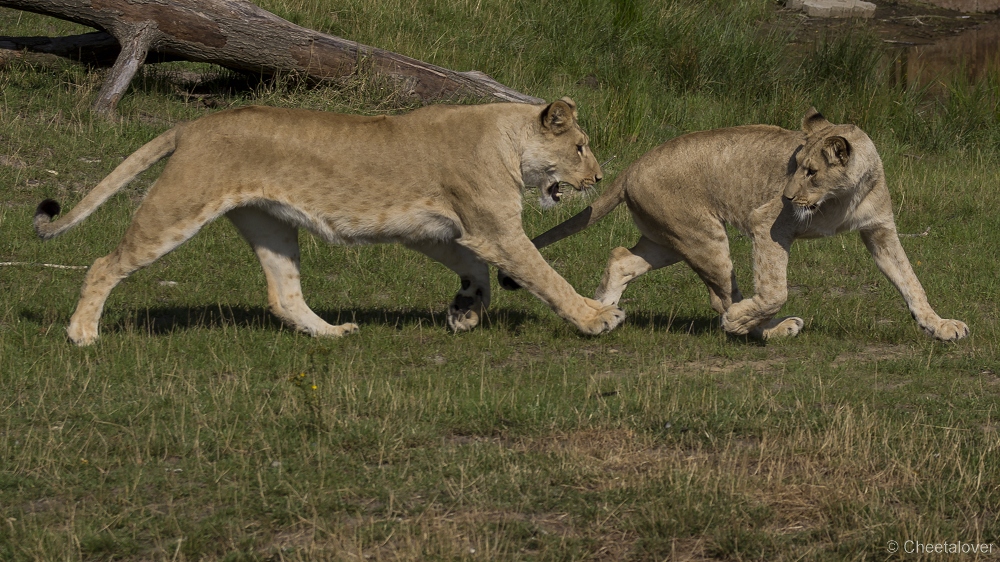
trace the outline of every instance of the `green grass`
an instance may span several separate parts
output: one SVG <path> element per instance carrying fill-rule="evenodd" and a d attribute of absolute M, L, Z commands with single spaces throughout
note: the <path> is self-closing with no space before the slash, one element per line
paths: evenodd
<path fill-rule="evenodd" d="M 937 312 L 966 321 L 973 332 L 958 344 L 940 344 L 920 333 L 896 291 L 878 272 L 856 234 L 795 245 L 789 271 L 790 298 L 782 312 L 803 316 L 807 328 L 797 339 L 763 344 L 723 335 L 697 276 L 680 266 L 650 273 L 625 293 L 626 324 L 600 338 L 582 337 L 529 294 L 496 291 L 488 320 L 471 334 L 448 333 L 443 314 L 459 283 L 445 268 L 398 246 L 330 247 L 302 233 L 303 288 L 309 304 L 328 320 L 357 320 L 361 333 L 337 340 L 315 340 L 288 330 L 267 313 L 264 278 L 253 254 L 228 223 L 220 221 L 117 288 L 108 301 L 98 345 L 80 350 L 64 336 L 84 271 L 0 265 L 0 560 L 890 560 L 888 541 L 1000 543 L 1000 474 L 997 247 L 1000 228 L 1000 128 L 995 77 L 982 84 L 954 83 L 944 99 L 889 87 L 881 75 L 878 41 L 864 28 L 819 42 L 808 54 L 787 52 L 773 2 L 551 2 L 450 1 L 325 3 L 302 0 L 260 4 L 298 23 L 460 70 L 480 69 L 518 90 L 550 99 L 569 94 L 580 103 L 582 119 L 609 179 L 650 147 L 687 131 L 759 121 L 792 127 L 813 103 L 835 122 L 850 120 L 866 129 L 881 149 L 901 233 L 928 233 L 902 242 Z M 368 75 L 338 86 L 313 87 L 284 80 L 252 86 L 210 65 L 176 64 L 145 68 L 120 104 L 121 121 L 106 123 L 87 112 L 103 74 L 62 60 L 29 57 L 7 60 L 0 75 L 0 261 L 85 265 L 114 248 L 157 168 L 146 174 L 76 229 L 48 243 L 37 241 L 30 224 L 35 204 L 50 196 L 70 207 L 128 154 L 173 124 L 223 108 L 254 103 L 368 113 L 399 112 L 417 105 Z M 638 237 L 621 209 L 591 230 L 545 250 L 546 257 L 583 294 L 594 291 L 610 250 Z M 9 35 L 69 34 L 79 26 L 3 9 L 0 26 Z M 551 212 L 540 210 L 529 194 L 524 224 L 534 236 L 587 204 L 578 197 Z M 732 248 L 741 285 L 751 287 L 748 242 L 735 236 Z M 172 78 L 176 70 L 215 74 L 198 88 Z"/>

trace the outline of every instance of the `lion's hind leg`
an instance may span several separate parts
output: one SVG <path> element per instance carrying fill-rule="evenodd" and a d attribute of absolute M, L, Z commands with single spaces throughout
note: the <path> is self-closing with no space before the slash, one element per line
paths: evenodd
<path fill-rule="evenodd" d="M 114 287 L 138 269 L 145 267 L 176 248 L 196 234 L 206 224 L 217 216 L 217 208 L 191 199 L 187 201 L 189 208 L 184 208 L 178 202 L 162 203 L 156 199 L 166 190 L 156 190 L 155 185 L 138 209 L 122 241 L 112 253 L 97 259 L 88 271 L 81 289 L 81 296 L 67 328 L 67 334 L 70 340 L 78 345 L 89 345 L 95 342 L 99 333 L 99 323 L 105 302 Z"/>
<path fill-rule="evenodd" d="M 314 313 L 305 302 L 302 294 L 300 280 L 298 232 L 296 227 L 269 214 L 261 209 L 253 207 L 239 207 L 228 212 L 227 216 L 253 248 L 263 268 L 267 282 L 269 307 L 273 314 L 291 327 L 314 336 L 326 336 L 337 337 L 357 331 L 358 325 L 351 323 L 331 325 Z"/>
<path fill-rule="evenodd" d="M 744 332 L 733 330 L 727 324 L 727 318 L 731 317 L 734 305 L 737 309 L 753 303 L 752 299 L 745 302 L 739 289 L 730 256 L 728 239 L 722 226 L 717 229 L 708 229 L 701 233 L 701 238 L 698 244 L 689 244 L 684 247 L 685 259 L 702 280 L 708 289 L 712 308 L 721 315 L 723 328 L 730 332 L 740 334 L 748 334 L 752 337 L 765 340 L 774 338 L 796 336 L 804 326 L 804 321 L 797 317 L 757 319 L 758 323 Z M 767 284 L 762 281 L 761 286 Z"/>
<path fill-rule="evenodd" d="M 99 334 L 99 324 L 105 302 L 115 286 L 138 267 L 123 265 L 121 257 L 122 253 L 122 245 L 109 255 L 97 259 L 89 269 L 85 277 L 78 303 L 67 328 L 67 335 L 72 342 L 80 346 L 92 345 L 97 339 Z"/>
<path fill-rule="evenodd" d="M 447 321 L 450 328 L 457 332 L 471 330 L 481 322 L 490 303 L 490 284 L 488 266 L 471 251 L 456 243 L 421 242 L 406 244 L 410 248 L 420 252 L 441 263 L 459 275 L 461 286 L 448 310 Z"/>
<path fill-rule="evenodd" d="M 676 230 L 687 231 L 686 235 L 673 241 L 674 245 L 685 261 L 703 282 L 708 290 L 712 309 L 722 316 L 736 302 L 743 299 L 738 287 L 731 258 L 728 237 L 723 223 L 712 221 L 687 223 L 683 228 L 675 227 Z"/>
<path fill-rule="evenodd" d="M 678 254 L 643 235 L 632 249 L 621 247 L 615 248 L 611 254 L 600 284 L 595 294 L 595 299 L 605 305 L 617 305 L 629 283 L 647 272 L 674 264 L 682 259 Z"/>
<path fill-rule="evenodd" d="M 769 230 L 762 227 L 763 231 L 756 233 L 753 239 L 754 277 L 755 294 L 750 298 L 733 302 L 722 316 L 722 326 L 726 332 L 736 335 L 748 335 L 765 338 L 796 335 L 803 325 L 801 318 L 792 317 L 773 320 L 787 300 L 787 267 L 791 238 L 776 237 Z"/>

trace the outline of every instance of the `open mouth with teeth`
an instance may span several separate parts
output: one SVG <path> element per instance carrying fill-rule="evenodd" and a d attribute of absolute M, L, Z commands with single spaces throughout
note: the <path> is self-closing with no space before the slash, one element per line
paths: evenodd
<path fill-rule="evenodd" d="M 555 182 L 544 190 L 553 201 L 558 202 L 560 201 L 561 193 L 561 185 L 559 182 Z"/>
<path fill-rule="evenodd" d="M 569 182 L 558 181 L 543 189 L 543 193 L 554 202 L 560 202 L 564 189 L 569 188 L 575 189 L 577 191 L 583 191 L 593 187 L 593 182 L 582 181 L 579 187 Z"/>

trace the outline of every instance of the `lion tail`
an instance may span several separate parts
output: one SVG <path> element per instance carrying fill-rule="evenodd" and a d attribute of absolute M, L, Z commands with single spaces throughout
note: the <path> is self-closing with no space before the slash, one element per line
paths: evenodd
<path fill-rule="evenodd" d="M 140 148 L 128 157 L 93 189 L 70 211 L 57 220 L 52 220 L 61 210 L 59 203 L 51 199 L 44 200 L 37 206 L 34 221 L 34 228 L 41 239 L 46 240 L 56 237 L 85 219 L 107 200 L 144 171 L 160 160 L 170 155 L 175 151 L 182 125 L 168 130 Z"/>
<path fill-rule="evenodd" d="M 584 230 L 602 219 L 624 201 L 629 173 L 627 171 L 618 176 L 609 188 L 602 193 L 592 204 L 574 216 L 533 239 L 533 244 L 538 248 L 542 248 Z"/>

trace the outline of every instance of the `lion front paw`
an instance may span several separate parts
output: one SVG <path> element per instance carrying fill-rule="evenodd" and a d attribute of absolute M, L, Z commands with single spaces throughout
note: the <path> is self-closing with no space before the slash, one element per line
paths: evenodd
<path fill-rule="evenodd" d="M 965 323 L 958 320 L 950 319 L 940 319 L 934 323 L 922 324 L 921 327 L 930 335 L 942 341 L 954 341 L 966 337 L 969 333 L 969 328 Z"/>
<path fill-rule="evenodd" d="M 613 305 L 605 305 L 595 300 L 585 298 L 584 301 L 593 311 L 593 315 L 583 323 L 577 324 L 578 328 L 584 333 L 590 335 L 598 335 L 612 330 L 620 324 L 625 318 L 625 312 Z"/>

